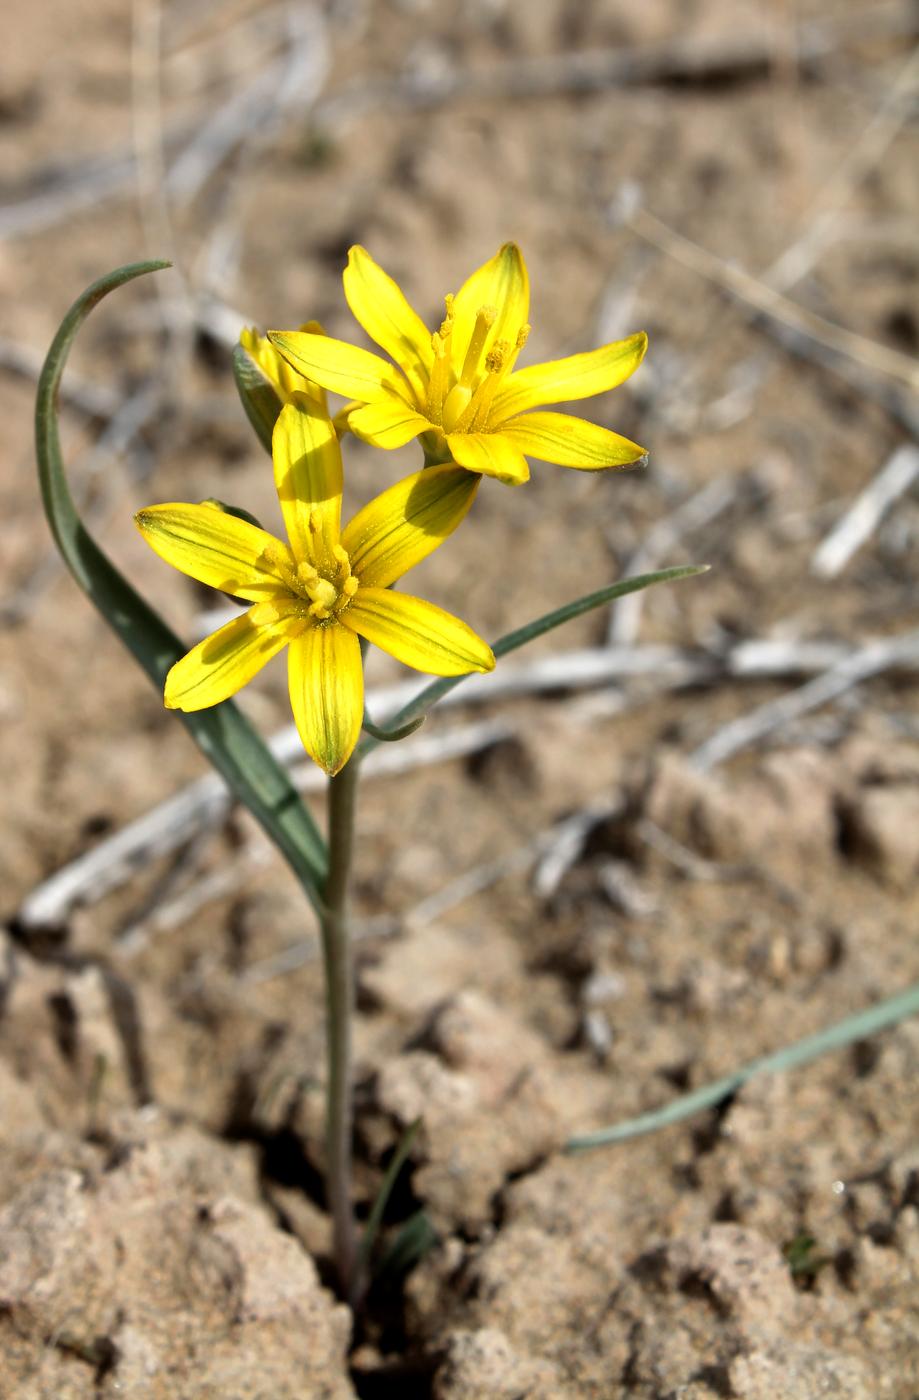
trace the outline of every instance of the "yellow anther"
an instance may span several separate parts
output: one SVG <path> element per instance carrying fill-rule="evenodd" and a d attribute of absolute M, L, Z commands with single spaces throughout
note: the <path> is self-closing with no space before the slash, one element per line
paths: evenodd
<path fill-rule="evenodd" d="M 298 581 L 307 586 L 314 584 L 319 580 L 319 574 L 315 567 L 305 561 L 301 561 L 297 566 L 296 572 Z"/>
<path fill-rule="evenodd" d="M 344 582 L 342 588 L 342 592 L 345 597 L 349 599 L 353 598 L 358 590 L 359 584 L 358 579 L 351 574 Z"/>
<path fill-rule="evenodd" d="M 309 609 L 309 614 L 318 621 L 323 621 L 328 619 L 331 615 L 328 608 L 318 602 L 314 602 Z"/>
<path fill-rule="evenodd" d="M 523 348 L 528 340 L 531 328 L 530 324 L 523 324 L 517 332 L 516 343 L 516 348 L 519 350 Z"/>
<path fill-rule="evenodd" d="M 444 299 L 447 318 L 452 321 L 454 314 L 454 308 L 455 298 L 454 294 L 446 294 Z"/>
<path fill-rule="evenodd" d="M 343 546 L 339 544 L 335 544 L 332 548 L 332 554 L 334 558 L 339 565 L 339 573 L 344 573 L 345 578 L 350 577 L 350 558 Z"/>
<path fill-rule="evenodd" d="M 494 344 L 486 357 L 486 368 L 490 374 L 497 374 L 503 369 L 511 348 L 508 340 L 498 339 Z"/>
<path fill-rule="evenodd" d="M 460 380 L 461 385 L 471 386 L 478 372 L 481 359 L 489 333 L 497 317 L 497 310 L 493 306 L 485 305 L 478 310 L 475 323 L 464 360 Z"/>

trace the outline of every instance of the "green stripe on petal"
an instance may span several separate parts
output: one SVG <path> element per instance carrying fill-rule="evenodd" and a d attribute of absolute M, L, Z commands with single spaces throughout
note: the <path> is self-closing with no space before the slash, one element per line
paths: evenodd
<path fill-rule="evenodd" d="M 511 374 L 496 396 L 489 415 L 489 422 L 494 426 L 517 414 L 541 405 L 575 401 L 611 390 L 629 378 L 642 362 L 647 348 L 647 335 L 642 332 L 597 349 L 558 360 L 530 366 Z"/>
<path fill-rule="evenodd" d="M 340 617 L 344 624 L 400 661 L 418 670 L 441 676 L 461 675 L 472 671 L 487 672 L 494 668 L 495 661 L 490 647 L 464 622 L 427 601 L 383 588 L 362 588 Z"/>
<path fill-rule="evenodd" d="M 433 425 L 428 420 L 402 401 L 390 398 L 356 408 L 349 413 L 347 421 L 349 429 L 359 438 L 379 448 L 392 449 L 403 446 L 414 437 L 432 429 Z"/>
<path fill-rule="evenodd" d="M 398 285 L 360 245 L 349 250 L 349 261 L 343 275 L 345 295 L 354 316 L 367 333 L 395 362 L 402 370 L 410 384 L 417 401 L 423 404 L 427 381 L 433 361 L 432 337 L 430 332 L 410 305 Z"/>
<path fill-rule="evenodd" d="M 294 719 L 304 747 L 311 758 L 331 776 L 340 771 L 352 753 L 360 734 L 363 716 L 363 677 L 360 644 L 356 635 L 336 622 L 313 626 L 292 641 L 289 650 L 289 690 Z"/>
<path fill-rule="evenodd" d="M 286 643 L 296 622 L 296 612 L 293 604 L 282 608 L 268 604 L 258 604 L 202 641 L 174 665 L 168 673 L 165 684 L 164 700 L 167 707 L 188 712 L 204 709 L 224 701 L 247 684 Z"/>
<path fill-rule="evenodd" d="M 484 306 L 492 306 L 498 314 L 485 343 L 483 355 L 497 339 L 504 339 L 515 345 L 518 331 L 527 323 L 529 312 L 529 279 L 523 256 L 515 243 L 505 243 L 497 254 L 473 273 L 454 298 L 453 311 L 455 320 L 451 344 L 452 361 L 455 373 L 460 374 L 479 310 Z"/>
<path fill-rule="evenodd" d="M 165 561 L 194 579 L 230 594 L 252 601 L 267 600 L 288 592 L 280 566 L 294 567 L 288 547 L 266 531 L 222 510 L 213 504 L 168 503 L 145 508 L 136 514 L 135 523 L 149 545 Z"/>
<path fill-rule="evenodd" d="M 452 463 L 414 473 L 376 497 L 351 520 L 342 533 L 342 544 L 349 554 L 352 570 L 363 586 L 386 588 L 436 549 L 459 525 L 470 508 L 479 484 L 478 479 Z"/>
<path fill-rule="evenodd" d="M 333 551 L 339 540 L 343 478 L 341 452 L 335 429 L 325 409 L 312 398 L 297 394 L 283 407 L 274 429 L 272 444 L 275 484 L 292 549 L 296 559 L 321 566 L 334 561 Z"/>
<path fill-rule="evenodd" d="M 455 433 L 447 435 L 447 446 L 455 462 L 469 471 L 491 476 L 509 485 L 524 484 L 529 478 L 529 468 L 522 450 L 503 435 L 503 430 L 495 433 Z"/>
<path fill-rule="evenodd" d="M 644 448 L 605 428 L 572 415 L 550 412 L 521 415 L 501 425 L 500 435 L 522 452 L 547 462 L 583 470 L 595 470 L 644 464 L 648 456 Z"/>
<path fill-rule="evenodd" d="M 268 339 L 297 371 L 324 388 L 361 402 L 374 402 L 390 394 L 407 398 L 409 393 L 407 383 L 390 363 L 371 352 L 330 337 L 302 332 L 269 331 Z"/>

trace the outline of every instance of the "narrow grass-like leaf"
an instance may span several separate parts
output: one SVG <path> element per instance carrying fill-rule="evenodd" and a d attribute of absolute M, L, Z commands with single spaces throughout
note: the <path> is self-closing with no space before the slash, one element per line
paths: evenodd
<path fill-rule="evenodd" d="M 503 636 L 492 647 L 495 657 L 499 658 L 573 619 L 628 594 L 642 590 L 656 584 L 694 576 L 706 572 L 709 566 L 687 566 L 674 567 L 622 580 L 582 597 L 531 622 Z M 390 738 L 417 718 L 424 716 L 449 692 L 469 677 L 463 676 L 442 678 L 430 684 L 396 714 L 383 732 Z M 361 759 L 381 742 L 371 730 L 356 751 Z"/>
<path fill-rule="evenodd" d="M 41 493 L 53 537 L 71 574 L 162 693 L 166 673 L 188 649 L 125 579 L 92 538 L 77 513 L 66 478 L 60 444 L 57 413 L 58 389 L 72 343 L 88 314 L 109 292 L 144 274 L 170 266 L 163 262 L 144 262 L 120 268 L 92 284 L 72 306 L 53 341 L 39 379 L 36 409 L 36 446 Z M 232 701 L 226 701 L 212 709 L 179 715 L 194 739 L 238 799 L 248 807 L 288 861 L 314 905 L 319 909 L 327 865 L 324 843 L 310 815 L 283 768 Z"/>
<path fill-rule="evenodd" d="M 573 1138 L 566 1145 L 566 1151 L 573 1153 L 610 1145 L 672 1125 L 704 1110 L 715 1107 L 756 1075 L 781 1072 L 806 1063 L 829 1051 L 836 1050 L 863 1039 L 919 1012 L 919 982 L 904 992 L 878 1003 L 827 1028 L 737 1069 L 731 1073 L 660 1108 L 593 1133 Z"/>
<path fill-rule="evenodd" d="M 378 1279 L 402 1277 L 436 1245 L 439 1237 L 429 1218 L 423 1210 L 419 1210 L 407 1220 L 382 1259 L 377 1274 Z"/>
<path fill-rule="evenodd" d="M 365 712 L 362 727 L 365 732 L 378 742 L 383 743 L 395 742 L 408 737 L 419 729 L 424 723 L 426 716 L 423 715 L 402 726 L 395 728 L 384 728 L 373 723 Z"/>
<path fill-rule="evenodd" d="M 270 455 L 272 451 L 272 438 L 274 426 L 282 408 L 282 403 L 274 388 L 258 367 L 242 345 L 236 345 L 233 354 L 233 373 L 239 395 L 246 414 L 262 445 Z"/>
<path fill-rule="evenodd" d="M 387 1204 L 398 1176 L 409 1155 L 422 1120 L 418 1118 L 412 1122 L 403 1135 L 389 1164 L 365 1226 L 359 1247 L 356 1277 L 360 1280 L 365 1278 L 369 1263 Z"/>

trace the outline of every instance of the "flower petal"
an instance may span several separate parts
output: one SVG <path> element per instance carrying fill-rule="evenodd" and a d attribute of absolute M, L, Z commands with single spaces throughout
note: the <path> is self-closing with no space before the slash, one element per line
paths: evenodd
<path fill-rule="evenodd" d="M 408 399 L 409 392 L 405 380 L 389 362 L 371 352 L 330 337 L 304 332 L 269 331 L 268 337 L 288 363 L 306 377 L 327 389 L 364 403 L 374 402 L 391 394 Z"/>
<path fill-rule="evenodd" d="M 344 624 L 400 661 L 419 670 L 438 675 L 460 675 L 472 671 L 488 672 L 494 668 L 495 660 L 491 649 L 466 623 L 427 601 L 383 588 L 361 588 L 340 618 Z"/>
<path fill-rule="evenodd" d="M 269 603 L 258 604 L 205 639 L 172 666 L 166 678 L 164 699 L 166 707 L 188 712 L 200 710 L 219 703 L 235 693 L 251 680 L 257 673 L 286 643 L 296 622 L 296 607 L 276 607 Z"/>
<path fill-rule="evenodd" d="M 353 246 L 349 252 L 349 261 L 343 275 L 345 295 L 352 312 L 365 331 L 392 359 L 402 370 L 411 386 L 417 401 L 423 404 L 427 381 L 433 361 L 432 336 L 397 285 L 361 246 Z"/>
<path fill-rule="evenodd" d="M 498 314 L 485 343 L 485 352 L 498 339 L 508 340 L 514 347 L 518 331 L 527 323 L 529 311 L 529 283 L 527 269 L 519 248 L 513 243 L 505 243 L 495 256 L 478 269 L 468 278 L 454 300 L 453 312 L 455 320 L 451 343 L 454 372 L 460 373 L 479 310 L 484 306 L 493 306 Z"/>
<path fill-rule="evenodd" d="M 333 551 L 339 540 L 343 478 L 341 452 L 334 426 L 324 408 L 306 395 L 294 395 L 281 411 L 274 429 L 272 447 L 275 483 L 293 554 L 297 559 L 321 566 L 334 561 Z"/>
<path fill-rule="evenodd" d="M 296 370 L 285 360 L 271 342 L 254 327 L 246 327 L 240 332 L 239 343 L 271 384 L 284 402 L 296 392 L 305 392 L 325 406 L 325 391 Z M 319 322 L 311 321 L 299 327 L 300 331 L 324 336 L 325 332 Z"/>
<path fill-rule="evenodd" d="M 521 449 L 503 435 L 503 429 L 497 433 L 456 433 L 447 435 L 447 444 L 455 462 L 470 471 L 494 477 L 506 484 L 519 485 L 529 480 L 529 468 Z"/>
<path fill-rule="evenodd" d="M 644 448 L 605 428 L 572 415 L 550 412 L 537 412 L 516 417 L 501 425 L 499 433 L 521 452 L 551 463 L 586 470 L 644 464 L 648 456 Z"/>
<path fill-rule="evenodd" d="M 385 588 L 434 551 L 458 526 L 470 508 L 478 487 L 478 479 L 451 463 L 414 473 L 376 497 L 353 518 L 342 533 L 342 543 L 350 557 L 352 571 L 359 579 L 361 585 Z"/>
<path fill-rule="evenodd" d="M 379 448 L 392 449 L 403 446 L 414 437 L 431 429 L 433 425 L 423 416 L 400 400 L 389 398 L 354 409 L 348 415 L 347 423 L 349 428 L 357 437 Z"/>
<path fill-rule="evenodd" d="M 294 719 L 304 747 L 311 758 L 331 776 L 340 771 L 352 753 L 360 733 L 363 717 L 363 679 L 360 643 L 354 633 L 335 622 L 313 626 L 291 641 L 289 652 L 289 688 Z"/>
<path fill-rule="evenodd" d="M 252 601 L 266 600 L 288 592 L 281 569 L 294 567 L 292 557 L 286 545 L 263 529 L 224 511 L 217 505 L 209 503 L 195 504 L 170 503 L 145 508 L 134 515 L 135 523 L 147 542 L 162 559 L 192 578 L 228 593 Z"/>
<path fill-rule="evenodd" d="M 573 401 L 611 390 L 628 379 L 641 363 L 647 348 L 647 335 L 642 332 L 592 351 L 545 363 L 529 366 L 510 375 L 495 397 L 488 422 L 496 425 L 517 414 L 540 405 Z"/>

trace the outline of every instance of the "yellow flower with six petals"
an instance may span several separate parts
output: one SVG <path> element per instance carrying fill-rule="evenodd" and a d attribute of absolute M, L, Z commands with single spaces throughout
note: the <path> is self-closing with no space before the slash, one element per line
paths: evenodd
<path fill-rule="evenodd" d="M 254 327 L 246 327 L 240 332 L 239 343 L 274 389 L 282 403 L 287 402 L 297 393 L 305 393 L 325 409 L 326 397 L 324 389 L 293 368 L 280 354 L 267 338 Z M 321 336 L 326 334 L 318 321 L 310 321 L 300 327 L 301 332 Z"/>
<path fill-rule="evenodd" d="M 451 460 L 469 470 L 516 485 L 529 479 L 527 455 L 573 468 L 591 470 L 632 465 L 645 459 L 645 449 L 607 429 L 565 413 L 532 411 L 542 406 L 586 398 L 616 387 L 631 375 L 644 357 L 648 339 L 643 332 L 585 353 L 515 371 L 516 359 L 529 334 L 529 281 L 522 253 L 510 242 L 467 280 L 459 292 L 446 298 L 446 317 L 432 336 L 396 284 L 361 247 L 352 247 L 343 279 L 348 306 L 369 336 L 392 357 L 394 365 L 365 349 L 307 331 L 269 332 L 269 338 L 295 371 L 357 403 L 348 414 L 348 427 L 360 438 L 380 448 L 397 448 L 419 435 L 431 460 Z"/>
<path fill-rule="evenodd" d="M 165 705 L 190 712 L 220 703 L 245 685 L 285 644 L 289 647 L 289 690 L 294 717 L 306 751 L 330 776 L 342 769 L 356 745 L 363 719 L 363 671 L 359 637 L 373 642 L 407 665 L 442 676 L 492 670 L 495 661 L 489 646 L 462 621 L 424 600 L 391 591 L 389 586 L 436 549 L 464 518 L 475 496 L 477 480 L 452 463 L 416 473 L 374 498 L 341 530 L 342 463 L 338 440 L 326 410 L 306 394 L 292 393 L 278 418 L 273 437 L 274 477 L 290 544 L 213 503 L 157 505 L 140 511 L 134 519 L 145 539 L 162 558 L 191 577 L 252 603 L 247 611 L 201 642 L 171 668 L 165 684 Z"/>

